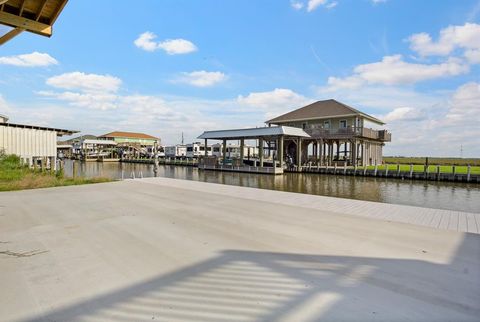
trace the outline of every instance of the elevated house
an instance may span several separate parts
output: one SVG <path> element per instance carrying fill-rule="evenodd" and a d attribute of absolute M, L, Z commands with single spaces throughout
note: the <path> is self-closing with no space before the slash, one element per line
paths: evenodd
<path fill-rule="evenodd" d="M 161 142 L 160 138 L 155 137 L 147 134 L 134 132 L 115 131 L 99 136 L 98 139 L 112 141 L 116 143 L 120 151 L 121 149 L 122 158 L 128 158 L 144 156 L 148 156 L 152 154 L 152 150 L 159 147 Z"/>
<path fill-rule="evenodd" d="M 333 99 L 316 102 L 266 121 L 267 126 L 275 125 L 302 128 L 311 138 L 285 141 L 285 151 L 286 157 L 291 158 L 298 166 L 309 162 L 320 165 L 344 164 L 351 165 L 372 165 L 382 163 L 382 149 L 386 142 L 391 142 L 391 135 L 386 129 L 378 129 L 385 124 L 383 121 Z"/>

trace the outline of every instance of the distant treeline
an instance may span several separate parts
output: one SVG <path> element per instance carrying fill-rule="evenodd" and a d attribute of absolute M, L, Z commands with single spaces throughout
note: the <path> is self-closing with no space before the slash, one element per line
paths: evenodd
<path fill-rule="evenodd" d="M 448 158 L 428 157 L 428 165 L 453 165 L 464 166 L 468 165 L 475 166 L 480 166 L 480 158 Z M 423 165 L 427 162 L 427 157 L 383 157 L 384 163 L 389 164 L 406 164 Z"/>

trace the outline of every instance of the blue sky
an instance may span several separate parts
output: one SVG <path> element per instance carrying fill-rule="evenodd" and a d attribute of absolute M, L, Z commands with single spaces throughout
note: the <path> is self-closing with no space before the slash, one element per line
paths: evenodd
<path fill-rule="evenodd" d="M 9 115 L 12 122 L 46 125 L 80 130 L 84 133 L 100 134 L 114 130 L 139 131 L 160 136 L 165 144 L 179 143 L 182 131 L 189 142 L 205 130 L 236 127 L 261 126 L 265 120 L 316 100 L 334 98 L 385 120 L 393 135 L 393 142 L 386 147 L 385 153 L 391 155 L 459 156 L 462 145 L 464 156 L 480 157 L 480 18 L 480 1 L 336 0 L 189 1 L 185 0 L 137 1 L 134 7 L 130 1 L 109 1 L 70 0 L 54 27 L 54 35 L 50 39 L 25 32 L 0 48 L 0 113 Z"/>

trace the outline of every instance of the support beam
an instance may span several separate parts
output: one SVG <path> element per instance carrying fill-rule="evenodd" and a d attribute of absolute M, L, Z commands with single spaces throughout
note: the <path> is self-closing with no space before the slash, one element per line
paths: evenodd
<path fill-rule="evenodd" d="M 40 8 L 40 9 L 37 14 L 36 17 L 35 21 L 38 21 L 41 15 L 42 14 L 47 2 L 49 1 L 47 0 L 43 0 L 43 2 Z"/>
<path fill-rule="evenodd" d="M 297 141 L 297 154 L 296 158 L 297 164 L 297 171 L 301 172 L 302 159 L 301 161 L 302 151 L 302 142 L 301 138 L 298 138 Z"/>
<path fill-rule="evenodd" d="M 244 142 L 244 139 L 241 139 L 240 142 L 240 162 L 243 167 L 244 153 L 245 146 Z"/>
<path fill-rule="evenodd" d="M 13 27 L 17 28 L 21 28 L 28 31 L 44 36 L 50 37 L 52 34 L 52 26 L 29 19 L 17 16 L 6 12 L 0 11 L 0 23 Z"/>
<path fill-rule="evenodd" d="M 12 30 L 5 34 L 1 37 L 0 38 L 0 45 L 2 45 L 18 35 L 25 30 L 21 28 L 16 28 Z"/>
<path fill-rule="evenodd" d="M 204 156 L 207 157 L 208 155 L 208 148 L 207 141 L 209 140 L 205 139 L 204 142 L 204 146 L 205 144 L 204 149 L 205 149 L 204 152 Z"/>
<path fill-rule="evenodd" d="M 226 163 L 226 147 L 227 149 L 226 142 L 227 142 L 225 138 L 223 141 L 222 152 L 222 161 L 223 159 L 222 164 L 225 165 Z"/>
<path fill-rule="evenodd" d="M 264 159 L 264 142 L 263 138 L 260 138 L 259 141 L 259 157 L 260 167 L 263 167 Z"/>
<path fill-rule="evenodd" d="M 280 168 L 284 169 L 283 168 L 284 164 L 284 151 L 283 153 L 284 147 L 284 137 L 282 136 L 281 135 L 278 139 L 278 143 L 277 158 L 279 162 Z"/>

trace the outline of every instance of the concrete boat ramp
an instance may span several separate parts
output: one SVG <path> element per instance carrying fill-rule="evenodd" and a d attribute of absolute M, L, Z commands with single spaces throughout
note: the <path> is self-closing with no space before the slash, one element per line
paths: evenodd
<path fill-rule="evenodd" d="M 472 214 L 307 195 L 162 178 L 153 178 L 101 184 L 0 193 L 0 321 L 327 321 L 480 321 L 480 242 L 478 214 Z"/>

